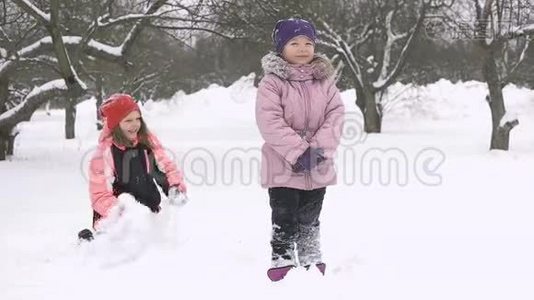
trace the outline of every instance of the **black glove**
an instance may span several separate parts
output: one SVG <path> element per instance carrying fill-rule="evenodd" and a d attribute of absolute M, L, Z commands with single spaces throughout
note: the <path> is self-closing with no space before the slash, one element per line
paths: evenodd
<path fill-rule="evenodd" d="M 155 207 L 157 206 L 149 207 L 152 212 L 155 213 L 159 213 L 161 209 L 161 206 L 157 205 L 159 206 Z"/>
<path fill-rule="evenodd" d="M 299 173 L 305 171 L 311 171 L 314 167 L 318 165 L 326 159 L 324 156 L 324 150 L 321 148 L 313 148 L 309 147 L 297 160 L 297 162 L 292 166 L 293 172 Z"/>

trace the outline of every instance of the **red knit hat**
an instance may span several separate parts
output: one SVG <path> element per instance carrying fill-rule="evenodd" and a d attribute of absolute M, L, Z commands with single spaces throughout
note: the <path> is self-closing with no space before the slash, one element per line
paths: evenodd
<path fill-rule="evenodd" d="M 133 98 L 133 97 L 127 94 L 114 94 L 104 101 L 100 108 L 101 114 L 105 119 L 107 126 L 112 131 L 121 121 L 124 118 L 129 114 L 134 111 L 140 111 L 139 107 Z"/>

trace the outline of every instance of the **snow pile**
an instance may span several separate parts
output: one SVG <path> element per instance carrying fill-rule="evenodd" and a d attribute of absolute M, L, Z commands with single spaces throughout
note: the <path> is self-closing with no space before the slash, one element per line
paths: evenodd
<path fill-rule="evenodd" d="M 140 204 L 129 194 L 123 194 L 118 197 L 119 205 L 113 208 L 108 217 L 102 221 L 100 231 L 96 236 L 95 240 L 89 243 L 84 243 L 86 254 L 86 258 L 101 267 L 110 267 L 134 260 L 140 256 L 145 251 L 147 246 L 154 242 L 153 236 L 159 231 L 156 220 L 157 215 L 151 213 L 151 211 L 144 206 Z"/>
<path fill-rule="evenodd" d="M 470 118 L 477 118 L 491 115 L 486 99 L 487 93 L 487 84 L 474 81 L 454 83 L 444 79 L 438 81 L 426 86 L 415 86 L 411 84 L 404 85 L 400 83 L 396 83 L 392 85 L 384 96 L 385 117 L 397 120 L 401 119 L 456 120 Z M 511 83 L 503 91 L 505 102 L 505 106 L 510 113 L 517 114 L 524 111 L 525 109 L 530 110 L 534 101 L 534 92 L 526 88 L 519 88 Z"/>
<path fill-rule="evenodd" d="M 186 95 L 181 91 L 177 92 L 171 99 L 145 105 L 146 112 L 149 117 L 154 116 L 163 117 L 166 115 L 172 117 L 181 128 L 206 128 L 215 129 L 224 127 L 228 129 L 241 126 L 245 123 L 249 123 L 254 120 L 254 116 L 255 94 L 256 90 L 253 85 L 254 73 L 242 78 L 227 88 L 216 85 L 212 85 L 209 87 L 196 92 L 190 95 Z"/>

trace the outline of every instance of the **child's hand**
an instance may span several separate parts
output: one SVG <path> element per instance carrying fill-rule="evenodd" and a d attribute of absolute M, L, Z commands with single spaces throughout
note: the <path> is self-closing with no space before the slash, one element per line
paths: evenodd
<path fill-rule="evenodd" d="M 294 172 L 299 173 L 305 171 L 309 171 L 319 164 L 325 160 L 324 154 L 324 150 L 321 148 L 308 148 L 297 160 L 297 161 L 292 167 Z"/>
<path fill-rule="evenodd" d="M 171 205 L 179 206 L 183 206 L 184 205 L 188 202 L 188 198 L 186 194 L 181 192 L 180 191 L 178 187 L 173 186 L 169 189 L 168 196 L 169 201 Z"/>

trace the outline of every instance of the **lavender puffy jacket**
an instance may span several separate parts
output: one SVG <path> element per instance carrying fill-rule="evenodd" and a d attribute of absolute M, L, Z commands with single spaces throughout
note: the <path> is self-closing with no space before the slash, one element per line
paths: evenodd
<path fill-rule="evenodd" d="M 286 187 L 309 190 L 336 184 L 336 174 L 333 163 L 333 156 L 339 144 L 342 131 L 344 115 L 344 106 L 341 100 L 339 92 L 332 78 L 333 68 L 328 59 L 320 55 L 316 55 L 313 61 L 307 65 L 292 65 L 273 53 L 269 53 L 261 60 L 265 75 L 259 85 L 256 103 L 256 121 L 261 134 L 265 142 L 262 148 L 262 158 L 261 177 L 262 187 Z M 327 159 L 309 172 L 299 173 L 293 172 L 291 167 L 309 146 L 324 149 Z"/>

